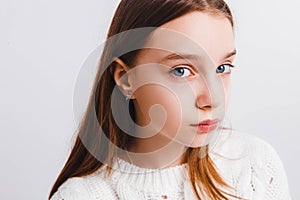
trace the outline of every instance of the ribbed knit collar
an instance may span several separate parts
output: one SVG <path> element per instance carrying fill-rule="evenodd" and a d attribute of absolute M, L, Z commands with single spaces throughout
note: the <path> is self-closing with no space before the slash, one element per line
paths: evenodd
<path fill-rule="evenodd" d="M 116 169 L 117 169 L 123 172 L 134 173 L 142 174 L 149 173 L 157 173 L 155 172 L 164 173 L 169 173 L 174 172 L 172 173 L 177 173 L 180 171 L 186 170 L 187 166 L 187 163 L 185 163 L 178 165 L 170 167 L 164 168 L 146 168 L 140 167 L 134 164 L 128 162 L 118 157 L 114 159 L 114 163 L 113 168 Z"/>
<path fill-rule="evenodd" d="M 173 193 L 171 192 L 179 193 L 183 193 L 184 187 L 185 182 L 189 180 L 188 175 L 188 167 L 186 163 L 176 166 L 159 169 L 143 168 L 127 162 L 120 158 L 116 158 L 112 166 L 114 173 L 112 173 L 112 178 L 118 179 L 119 184 L 127 187 L 136 191 L 152 192 L 157 191 L 162 191 L 166 193 Z"/>

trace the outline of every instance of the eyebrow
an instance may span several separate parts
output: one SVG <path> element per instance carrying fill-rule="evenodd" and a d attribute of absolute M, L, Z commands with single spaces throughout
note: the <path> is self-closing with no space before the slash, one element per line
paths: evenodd
<path fill-rule="evenodd" d="M 225 55 L 222 60 L 224 60 L 233 56 L 237 54 L 237 50 L 235 48 L 233 51 Z"/>
<path fill-rule="evenodd" d="M 195 54 L 182 54 L 172 53 L 168 55 L 163 58 L 162 57 L 162 61 L 173 60 L 179 60 L 183 59 L 194 60 L 199 59 L 199 56 Z"/>
<path fill-rule="evenodd" d="M 168 55 L 163 58 L 162 57 L 162 61 L 173 60 L 185 59 L 190 60 L 195 60 L 199 59 L 199 55 L 195 54 L 180 54 L 172 53 Z M 233 56 L 237 54 L 237 50 L 236 49 L 231 52 L 228 53 L 221 59 L 224 60 Z"/>

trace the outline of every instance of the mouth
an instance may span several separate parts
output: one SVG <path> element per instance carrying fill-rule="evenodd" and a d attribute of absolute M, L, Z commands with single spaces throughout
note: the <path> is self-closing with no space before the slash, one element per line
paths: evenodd
<path fill-rule="evenodd" d="M 205 120 L 201 122 L 198 124 L 192 124 L 191 126 L 197 127 L 198 131 L 202 133 L 210 132 L 211 131 L 215 130 L 218 126 L 220 121 L 217 119 L 213 119 L 215 120 Z"/>

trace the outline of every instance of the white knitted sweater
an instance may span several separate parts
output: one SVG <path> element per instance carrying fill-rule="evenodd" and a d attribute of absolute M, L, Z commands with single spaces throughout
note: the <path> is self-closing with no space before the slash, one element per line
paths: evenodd
<path fill-rule="evenodd" d="M 113 166 L 114 171 L 109 177 L 105 176 L 105 165 L 94 173 L 84 177 L 74 177 L 70 178 L 61 185 L 56 193 L 52 196 L 51 200 L 113 200 L 117 199 L 126 200 L 150 200 L 163 199 L 174 200 L 183 199 L 194 200 L 196 199 L 191 186 L 188 175 L 188 167 L 186 163 L 178 166 L 160 169 L 147 169 L 136 166 L 118 158 Z M 223 131 L 214 146 L 210 151 L 210 155 L 221 175 L 227 183 L 234 187 L 234 190 L 224 189 L 223 190 L 245 199 L 258 200 L 290 200 L 289 188 L 283 165 L 277 153 L 271 145 L 256 136 L 240 132 L 235 130 L 231 131 Z M 203 200 L 208 198 L 202 196 Z"/>

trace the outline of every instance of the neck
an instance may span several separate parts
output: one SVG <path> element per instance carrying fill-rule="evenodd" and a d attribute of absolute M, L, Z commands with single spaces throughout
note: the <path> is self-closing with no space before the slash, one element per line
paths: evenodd
<path fill-rule="evenodd" d="M 184 160 L 184 154 L 187 148 L 185 146 L 167 138 L 159 134 L 149 138 L 137 138 L 133 141 L 128 150 L 124 152 L 122 157 L 129 162 L 137 166 L 145 168 L 165 168 L 179 165 L 183 164 Z"/>

